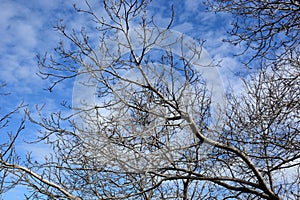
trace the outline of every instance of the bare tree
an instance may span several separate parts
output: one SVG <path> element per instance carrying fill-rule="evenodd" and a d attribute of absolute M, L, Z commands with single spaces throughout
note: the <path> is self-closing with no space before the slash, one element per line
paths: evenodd
<path fill-rule="evenodd" d="M 11 178 L 11 173 L 12 171 L 8 168 L 6 166 L 7 163 L 18 163 L 19 159 L 15 151 L 15 142 L 24 128 L 25 118 L 22 118 L 18 126 L 13 130 L 9 129 L 11 125 L 10 126 L 11 119 L 12 121 L 13 116 L 20 112 L 25 106 L 22 102 L 16 108 L 10 111 L 6 112 L 0 109 L 0 135 L 1 133 L 0 151 L 0 199 L 2 194 L 6 192 L 18 184 L 18 180 L 12 181 Z M 0 96 L 5 97 L 10 94 L 6 92 L 1 92 L 6 85 L 5 83 L 0 83 L 0 89 L 1 91 Z"/>
<path fill-rule="evenodd" d="M 55 28 L 73 45 L 71 49 L 65 48 L 63 41 L 56 50 L 59 57 L 54 58 L 39 57 L 40 76 L 51 79 L 52 83 L 48 89 L 52 90 L 61 82 L 75 78 L 78 85 L 74 88 L 86 98 L 73 97 L 72 114 L 57 112 L 45 118 L 40 109 L 40 119 L 35 118 L 28 112 L 29 119 L 41 127 L 41 135 L 36 142 L 45 142 L 53 147 L 53 154 L 42 163 L 34 161 L 29 155 L 24 165 L 6 161 L 1 164 L 16 177 L 19 183 L 32 189 L 28 199 L 195 199 L 290 199 L 299 197 L 300 146 L 299 135 L 299 59 L 291 64 L 277 62 L 278 69 L 263 68 L 249 79 L 245 80 L 245 91 L 239 96 L 232 94 L 218 110 L 214 98 L 215 92 L 203 75 L 206 69 L 214 70 L 213 63 L 209 62 L 202 47 L 202 42 L 192 43 L 182 35 L 173 33 L 170 29 L 173 17 L 171 12 L 170 24 L 164 29 L 157 27 L 151 17 L 147 16 L 148 1 L 118 1 L 108 0 L 103 2 L 105 17 L 98 16 L 91 5 L 86 0 L 87 10 L 75 9 L 92 17 L 96 25 L 95 31 L 100 37 L 100 41 L 91 40 L 86 30 L 69 32 L 65 25 L 60 24 Z M 96 96 L 95 101 L 85 94 Z"/>
<path fill-rule="evenodd" d="M 227 40 L 229 42 L 234 45 L 240 44 L 245 48 L 245 52 L 253 54 L 251 61 L 256 58 L 259 60 L 266 59 L 272 63 L 276 63 L 282 59 L 291 62 L 299 56 L 299 45 L 300 37 L 299 32 L 300 10 L 299 12 L 300 2 L 296 0 L 263 1 L 257 0 L 249 0 L 251 1 L 243 0 L 234 1 L 212 0 L 208 0 L 207 3 L 212 10 L 218 12 L 226 12 L 232 14 L 233 18 L 233 28 L 229 33 L 232 37 Z"/>

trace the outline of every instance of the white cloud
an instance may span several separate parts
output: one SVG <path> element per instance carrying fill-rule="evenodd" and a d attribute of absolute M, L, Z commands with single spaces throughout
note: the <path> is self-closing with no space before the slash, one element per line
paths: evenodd
<path fill-rule="evenodd" d="M 46 82 L 36 76 L 38 69 L 36 60 L 36 56 L 39 52 L 43 53 L 47 51 L 51 51 L 56 45 L 58 41 L 56 33 L 53 30 L 54 21 L 60 21 L 56 16 L 69 15 L 69 13 L 64 11 L 69 10 L 72 5 L 71 2 L 69 7 L 64 5 L 64 1 L 40 1 L 36 0 L 29 2 L 20 0 L 16 1 L 5 1 L 1 2 L 0 25 L 1 23 L 0 32 L 0 80 L 7 82 L 7 88 L 13 93 L 18 93 L 18 96 L 21 100 L 25 94 L 44 89 L 40 86 L 45 86 Z"/>
<path fill-rule="evenodd" d="M 186 0 L 184 1 L 186 12 L 194 12 L 199 11 L 200 4 L 203 2 L 200 1 L 190 0 Z"/>
<path fill-rule="evenodd" d="M 173 29 L 177 31 L 182 32 L 184 29 L 184 32 L 190 32 L 194 30 L 194 28 L 193 24 L 188 22 L 184 22 L 184 23 L 174 26 Z"/>

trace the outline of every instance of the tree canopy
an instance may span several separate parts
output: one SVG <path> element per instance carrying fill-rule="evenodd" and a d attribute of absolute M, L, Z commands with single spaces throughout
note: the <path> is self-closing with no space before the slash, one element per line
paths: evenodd
<path fill-rule="evenodd" d="M 58 111 L 44 117 L 42 109 L 37 109 L 39 115 L 32 115 L 28 109 L 26 115 L 28 120 L 40 127 L 40 135 L 35 142 L 42 142 L 52 147 L 52 154 L 42 162 L 32 159 L 29 153 L 25 160 L 20 161 L 14 150 L 15 139 L 23 128 L 23 122 L 7 143 L 1 144 L 0 173 L 3 179 L 0 191 L 5 192 L 16 185 L 25 185 L 29 190 L 26 199 L 270 199 L 296 199 L 300 197 L 299 181 L 300 169 L 299 99 L 300 95 L 299 38 L 299 1 L 214 1 L 206 2 L 209 8 L 217 12 L 231 12 L 235 22 L 228 41 L 233 44 L 240 44 L 250 56 L 243 67 L 247 67 L 252 63 L 258 70 L 243 78 L 244 86 L 239 95 L 231 92 L 224 96 L 219 81 L 210 82 L 218 77 L 216 65 L 208 56 L 201 41 L 196 41 L 171 29 L 175 11 L 170 8 L 170 23 L 164 28 L 158 27 L 152 17 L 147 15 L 147 8 L 151 1 L 125 1 L 103 0 L 102 3 L 105 13 L 99 13 L 86 1 L 87 9 L 75 8 L 77 12 L 90 16 L 95 25 L 93 30 L 98 36 L 97 40 L 91 39 L 88 29 L 70 30 L 61 22 L 55 28 L 64 38 L 56 49 L 56 56 L 38 56 L 39 76 L 51 81 L 50 92 L 61 82 L 71 80 L 75 81 L 72 106 L 65 105 L 69 112 Z M 16 110 L 8 114 L 0 116 L 0 127 Z"/>

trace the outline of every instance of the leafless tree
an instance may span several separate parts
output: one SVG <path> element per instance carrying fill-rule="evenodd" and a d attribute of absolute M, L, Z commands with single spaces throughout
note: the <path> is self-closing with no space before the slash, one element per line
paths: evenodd
<path fill-rule="evenodd" d="M 299 45 L 300 37 L 299 33 L 300 11 L 300 2 L 296 0 L 281 0 L 277 1 L 269 0 L 265 1 L 257 0 L 236 0 L 232 1 L 216 0 L 207 0 L 206 2 L 213 11 L 220 12 L 226 12 L 232 14 L 233 22 L 233 28 L 229 33 L 232 37 L 227 40 L 229 42 L 235 45 L 239 44 L 245 47 L 245 52 L 252 55 L 251 61 L 255 59 L 261 60 L 261 58 L 266 59 L 272 63 L 276 63 L 281 59 L 291 62 L 299 56 Z"/>
<path fill-rule="evenodd" d="M 72 113 L 56 112 L 45 118 L 40 109 L 40 118 L 33 117 L 28 110 L 28 116 L 30 120 L 41 127 L 41 133 L 36 142 L 44 142 L 52 146 L 53 152 L 43 163 L 35 161 L 29 155 L 24 165 L 8 161 L 1 164 L 17 178 L 19 184 L 27 186 L 32 190 L 28 199 L 220 199 L 291 199 L 299 197 L 300 148 L 299 133 L 299 58 L 292 63 L 278 62 L 278 68 L 261 67 L 260 71 L 245 80 L 245 89 L 240 95 L 230 94 L 218 110 L 214 97 L 215 93 L 205 79 L 205 69 L 214 70 L 213 63 L 207 61 L 201 42 L 193 43 L 182 35 L 176 34 L 170 30 L 173 18 L 172 11 L 169 25 L 164 29 L 157 27 L 151 17 L 147 16 L 148 1 L 118 1 L 108 0 L 103 2 L 105 14 L 102 18 L 86 0 L 87 10 L 75 9 L 90 16 L 96 24 L 95 32 L 100 35 L 100 41 L 92 40 L 87 30 L 69 32 L 67 27 L 61 23 L 56 28 L 72 46 L 69 50 L 62 41 L 56 50 L 58 57 L 39 56 L 40 76 L 53 81 L 48 90 L 53 90 L 58 83 L 76 78 L 75 92 L 82 94 L 81 98 L 73 97 Z M 94 100 L 85 94 L 96 96 Z"/>
<path fill-rule="evenodd" d="M 7 127 L 11 127 L 10 123 L 13 116 L 20 112 L 26 106 L 21 102 L 16 108 L 11 110 L 7 112 L 0 109 L 0 135 L 1 133 L 0 151 L 0 199 L 2 194 L 6 192 L 15 186 L 19 181 L 11 181 L 11 170 L 5 166 L 8 163 L 18 163 L 19 159 L 15 151 L 15 142 L 24 128 L 25 118 L 22 118 L 18 126 L 15 126 L 15 130 L 10 129 Z M 5 83 L 0 83 L 0 94 L 1 98 L 5 98 L 10 93 L 5 92 L 1 92 L 6 85 Z"/>

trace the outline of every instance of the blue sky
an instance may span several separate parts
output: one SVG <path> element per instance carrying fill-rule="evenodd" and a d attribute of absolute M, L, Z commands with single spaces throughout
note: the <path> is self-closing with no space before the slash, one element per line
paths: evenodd
<path fill-rule="evenodd" d="M 44 89 L 49 86 L 49 82 L 40 78 L 36 74 L 38 71 L 36 55 L 39 53 L 43 54 L 47 51 L 50 55 L 62 36 L 55 32 L 53 27 L 62 19 L 71 28 L 80 29 L 82 26 L 87 24 L 89 19 L 81 14 L 76 13 L 73 8 L 74 2 L 80 7 L 85 7 L 83 1 L 77 0 L 0 0 L 0 5 L 1 9 L 0 16 L 0 81 L 4 81 L 8 84 L 4 89 L 5 92 L 9 92 L 10 96 L 0 96 L 0 102 L 1 108 L 0 115 L 12 109 L 22 101 L 28 105 L 28 109 L 33 113 L 36 105 L 45 105 L 45 114 L 62 109 L 60 103 L 63 99 L 71 102 L 73 83 L 66 83 L 58 85 L 52 93 Z M 226 15 L 218 15 L 206 12 L 200 1 L 190 0 L 167 0 L 165 1 L 153 0 L 148 12 L 149 15 L 154 15 L 154 18 L 159 26 L 164 27 L 168 22 L 170 15 L 170 8 L 173 3 L 175 11 L 175 18 L 174 23 L 171 29 L 181 32 L 191 37 L 206 40 L 204 46 L 212 58 L 218 61 L 222 61 L 220 70 L 225 86 L 228 82 L 229 78 L 232 86 L 239 87 L 239 83 L 233 75 L 237 70 L 240 65 L 239 61 L 233 55 L 239 50 L 221 41 L 226 37 L 226 32 L 230 27 L 230 16 Z M 23 132 L 17 147 L 20 153 L 28 151 L 32 151 L 33 155 L 37 159 L 41 159 L 47 150 L 40 146 L 34 146 L 22 143 L 22 139 L 27 139 L 34 138 L 38 132 L 35 127 L 28 124 L 26 128 Z M 5 199 L 23 199 L 23 190 L 14 190 L 2 198 Z M 11 126 L 0 132 L 12 130 L 13 131 L 17 128 L 13 125 L 18 122 L 22 116 L 22 112 L 20 115 L 16 115 L 12 120 Z M 91 0 L 91 5 L 96 5 L 97 1 Z M 1 143 L 4 138 L 0 137 Z"/>

